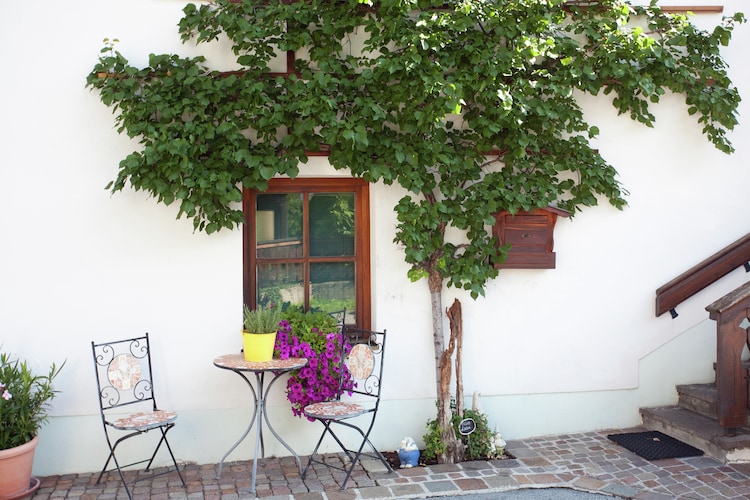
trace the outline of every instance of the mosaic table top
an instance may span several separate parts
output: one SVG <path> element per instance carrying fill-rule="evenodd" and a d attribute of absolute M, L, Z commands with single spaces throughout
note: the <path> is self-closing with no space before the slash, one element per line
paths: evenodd
<path fill-rule="evenodd" d="M 270 361 L 258 362 L 246 361 L 241 353 L 223 355 L 215 358 L 213 362 L 216 367 L 233 370 L 248 371 L 291 371 L 302 367 L 306 365 L 308 361 L 306 358 L 293 358 L 281 359 L 275 358 Z"/>

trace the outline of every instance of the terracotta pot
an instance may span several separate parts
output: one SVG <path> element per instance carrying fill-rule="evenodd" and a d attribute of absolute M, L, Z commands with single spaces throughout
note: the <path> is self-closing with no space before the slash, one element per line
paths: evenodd
<path fill-rule="evenodd" d="M 0 450 L 0 500 L 17 498 L 30 488 L 33 462 L 35 449 L 38 444 L 38 437 L 34 437 L 31 441 L 16 447 L 3 450 Z"/>

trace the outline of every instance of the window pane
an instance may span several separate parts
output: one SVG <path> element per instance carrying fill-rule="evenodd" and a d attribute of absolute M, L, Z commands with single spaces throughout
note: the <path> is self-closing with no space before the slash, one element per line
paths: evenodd
<path fill-rule="evenodd" d="M 256 198 L 256 237 L 257 243 L 256 254 L 258 258 L 291 258 L 303 256 L 302 233 L 303 216 L 302 209 L 302 194 L 258 194 Z"/>
<path fill-rule="evenodd" d="M 355 224 L 354 193 L 314 193 L 309 195 L 310 245 L 310 256 L 314 257 L 325 256 L 354 256 L 354 229 Z"/>
<path fill-rule="evenodd" d="M 343 178 L 274 178 L 269 181 L 267 191 L 243 190 L 243 211 L 252 217 L 243 233 L 243 246 L 247 252 L 243 258 L 243 300 L 252 307 L 273 301 L 310 309 L 336 312 L 345 308 L 347 312 L 346 324 L 370 328 L 370 306 L 369 185 L 364 179 Z"/>
<path fill-rule="evenodd" d="M 355 302 L 355 265 L 351 262 L 343 263 L 313 263 L 310 267 L 310 308 L 321 310 L 326 313 L 346 309 L 347 313 L 346 321 L 350 324 L 355 322 L 356 307 Z"/>
<path fill-rule="evenodd" d="M 257 266 L 257 304 L 265 306 L 271 303 L 283 305 L 285 303 L 304 306 L 304 269 L 302 264 L 286 263 L 279 264 L 261 264 Z"/>

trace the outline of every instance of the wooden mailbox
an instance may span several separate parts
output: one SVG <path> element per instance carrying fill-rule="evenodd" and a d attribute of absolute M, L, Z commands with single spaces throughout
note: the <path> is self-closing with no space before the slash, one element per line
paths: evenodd
<path fill-rule="evenodd" d="M 504 264 L 496 264 L 496 268 L 539 269 L 554 269 L 556 264 L 553 235 L 554 227 L 558 216 L 568 217 L 571 213 L 552 206 L 542 209 L 538 209 L 528 212 L 518 212 L 514 214 L 504 211 L 495 214 L 496 223 L 493 227 L 493 234 L 498 240 L 500 245 L 512 244 Z"/>

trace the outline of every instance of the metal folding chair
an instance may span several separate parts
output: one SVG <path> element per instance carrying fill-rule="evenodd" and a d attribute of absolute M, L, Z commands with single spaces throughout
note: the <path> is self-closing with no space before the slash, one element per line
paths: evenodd
<path fill-rule="evenodd" d="M 155 397 L 152 376 L 149 340 L 147 333 L 142 337 L 97 344 L 92 341 L 92 350 L 94 361 L 102 422 L 106 439 L 110 452 L 106 462 L 97 480 L 98 485 L 105 472 L 117 469 L 128 496 L 132 500 L 132 493 L 129 485 L 143 479 L 151 479 L 154 475 L 143 477 L 127 482 L 122 469 L 143 463 L 148 462 L 145 470 L 149 470 L 162 444 L 166 447 L 184 488 L 185 482 L 171 448 L 167 439 L 167 432 L 175 425 L 176 413 L 158 409 Z M 161 436 L 150 458 L 123 465 L 119 463 L 115 451 L 122 442 L 131 438 L 143 435 L 153 430 L 158 430 Z M 171 465 L 167 470 L 157 475 L 172 473 Z M 115 466 L 108 470 L 111 461 Z M 124 408 L 131 413 L 123 414 Z"/>
<path fill-rule="evenodd" d="M 328 315 L 332 317 L 336 322 L 337 331 L 342 333 L 345 322 L 346 318 L 346 310 L 345 308 L 341 310 L 329 312 Z"/>
<path fill-rule="evenodd" d="M 305 416 L 317 420 L 323 424 L 324 429 L 314 449 L 302 474 L 303 479 L 314 462 L 342 471 L 346 474 L 340 490 L 344 489 L 356 465 L 362 457 L 380 460 L 389 472 L 393 472 L 390 464 L 371 442 L 369 436 L 374 425 L 380 401 L 386 333 L 367 330 L 354 329 L 344 326 L 343 331 L 352 348 L 349 354 L 342 348 L 342 359 L 356 384 L 351 397 L 344 401 L 340 397 L 334 400 L 309 405 L 302 410 Z M 345 454 L 349 461 L 342 466 L 324 461 L 318 451 L 326 435 L 330 435 Z M 354 430 L 358 440 L 356 447 L 348 448 L 341 437 L 333 430 L 339 426 Z M 366 444 L 371 451 L 364 452 Z"/>

